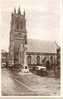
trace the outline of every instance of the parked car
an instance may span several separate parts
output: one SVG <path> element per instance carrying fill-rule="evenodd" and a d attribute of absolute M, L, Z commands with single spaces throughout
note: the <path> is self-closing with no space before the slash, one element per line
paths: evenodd
<path fill-rule="evenodd" d="M 28 66 L 24 66 L 21 71 L 25 73 L 29 73 L 29 69 Z"/>
<path fill-rule="evenodd" d="M 21 71 L 22 65 L 20 64 L 15 64 L 8 67 L 8 69 L 10 69 L 14 71 L 18 71 L 17 72 Z"/>
<path fill-rule="evenodd" d="M 37 74 L 40 75 L 44 76 L 48 74 L 47 73 L 46 67 L 42 66 L 36 66 L 36 68 L 35 69 Z"/>

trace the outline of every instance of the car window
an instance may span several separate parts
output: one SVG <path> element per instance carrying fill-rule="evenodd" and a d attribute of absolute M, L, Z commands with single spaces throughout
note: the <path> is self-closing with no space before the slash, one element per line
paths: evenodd
<path fill-rule="evenodd" d="M 25 69 L 27 69 L 27 66 L 25 66 Z"/>

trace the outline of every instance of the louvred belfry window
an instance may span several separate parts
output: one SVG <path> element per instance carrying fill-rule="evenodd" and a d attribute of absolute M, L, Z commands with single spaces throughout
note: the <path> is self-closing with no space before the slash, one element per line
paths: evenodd
<path fill-rule="evenodd" d="M 21 30 L 23 27 L 23 22 L 21 20 Z"/>
<path fill-rule="evenodd" d="M 19 22 L 17 20 L 16 24 L 16 28 L 18 31 L 19 27 Z"/>

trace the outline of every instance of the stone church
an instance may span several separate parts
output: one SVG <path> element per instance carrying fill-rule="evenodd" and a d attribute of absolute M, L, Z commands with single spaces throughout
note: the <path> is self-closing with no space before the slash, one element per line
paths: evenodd
<path fill-rule="evenodd" d="M 46 64 L 47 61 L 50 65 L 50 68 L 54 68 L 53 67 L 57 60 L 57 54 L 58 44 L 57 46 L 56 42 L 43 41 L 39 40 L 31 39 L 27 39 L 26 23 L 25 14 L 25 10 L 22 15 L 19 7 L 18 11 L 17 13 L 15 8 L 14 11 L 11 16 L 11 24 L 10 35 L 10 39 L 9 54 L 9 63 L 12 67 L 13 66 L 16 64 L 24 65 L 28 65 L 30 69 L 31 68 L 34 66 L 40 65 L 41 66 L 45 64 Z"/>

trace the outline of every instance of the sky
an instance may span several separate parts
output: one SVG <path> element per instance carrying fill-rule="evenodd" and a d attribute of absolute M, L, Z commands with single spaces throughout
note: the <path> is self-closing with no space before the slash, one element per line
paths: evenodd
<path fill-rule="evenodd" d="M 59 45 L 60 43 L 60 0 L 0 0 L 0 49 L 3 49 L 8 50 L 9 46 L 10 26 L 11 18 L 11 14 L 13 11 L 15 7 L 16 9 L 17 10 L 20 5 L 21 12 L 22 14 L 25 8 L 26 16 L 26 25 L 28 38 L 38 39 L 43 40 L 49 40 L 58 42 Z"/>

